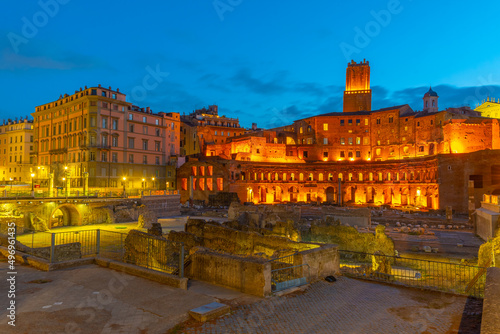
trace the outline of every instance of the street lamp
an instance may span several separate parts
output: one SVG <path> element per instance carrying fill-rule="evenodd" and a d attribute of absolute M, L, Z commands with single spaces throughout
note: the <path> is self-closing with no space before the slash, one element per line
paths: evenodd
<path fill-rule="evenodd" d="M 126 186 L 125 183 L 127 178 L 125 177 L 122 178 L 123 190 L 123 196 L 125 197 Z"/>
<path fill-rule="evenodd" d="M 65 190 L 65 193 L 67 197 L 66 181 L 66 179 L 64 176 L 62 179 Z"/>
<path fill-rule="evenodd" d="M 33 173 L 31 173 L 31 190 L 33 193 L 34 189 L 34 178 L 35 174 Z"/>
<path fill-rule="evenodd" d="M 143 193 L 145 189 L 145 178 L 142 178 L 142 183 Z"/>
<path fill-rule="evenodd" d="M 152 177 L 153 189 L 155 189 L 155 177 Z"/>

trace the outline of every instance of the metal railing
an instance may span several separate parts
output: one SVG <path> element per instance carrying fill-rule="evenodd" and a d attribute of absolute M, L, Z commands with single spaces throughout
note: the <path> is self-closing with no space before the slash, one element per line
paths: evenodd
<path fill-rule="evenodd" d="M 133 249 L 126 249 L 123 261 L 132 264 L 154 270 L 165 272 L 171 274 L 175 272 L 179 272 L 179 275 L 183 275 L 184 261 L 184 247 L 183 243 L 170 241 L 163 239 L 145 237 L 133 246 Z"/>
<path fill-rule="evenodd" d="M 96 255 L 132 264 L 150 269 L 184 277 L 184 268 L 190 261 L 185 262 L 184 243 L 146 236 L 127 244 L 126 240 L 128 233 L 96 229 L 94 230 L 86 230 L 63 232 L 40 232 L 30 231 L 21 235 L 17 235 L 17 241 L 24 245 L 23 251 L 34 256 L 46 259 L 52 263 L 62 262 L 71 259 L 96 256 Z"/>
<path fill-rule="evenodd" d="M 308 283 L 308 279 L 310 276 L 310 268 L 308 264 L 301 264 L 301 265 L 285 267 L 280 268 L 271 270 L 271 289 L 275 292 L 284 290 L 289 288 L 294 287 L 300 286 Z M 306 267 L 307 269 L 307 274 L 306 271 Z"/>
<path fill-rule="evenodd" d="M 110 198 L 125 198 L 123 190 L 116 190 L 116 189 L 107 191 L 97 190 L 89 190 L 85 192 L 81 189 L 76 189 L 70 188 L 70 190 L 54 188 L 52 192 L 36 189 L 33 192 L 27 189 L 19 190 L 6 190 L 0 191 L 0 198 L 5 199 L 34 199 L 57 198 L 93 198 L 97 197 Z M 178 190 L 156 190 L 126 189 L 125 193 L 126 197 L 140 197 L 155 196 L 178 195 Z"/>
<path fill-rule="evenodd" d="M 485 268 L 457 263 L 444 262 L 383 255 L 340 250 L 339 252 L 341 272 L 347 276 L 395 284 L 470 296 L 481 298 L 484 296 L 485 274 Z"/>

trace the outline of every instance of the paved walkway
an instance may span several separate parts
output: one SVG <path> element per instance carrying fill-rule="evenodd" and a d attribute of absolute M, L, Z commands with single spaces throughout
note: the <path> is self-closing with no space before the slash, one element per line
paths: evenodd
<path fill-rule="evenodd" d="M 4 259 L 0 264 L 0 333 L 74 333 L 164 333 L 170 328 L 188 319 L 188 310 L 216 301 L 211 295 L 232 299 L 242 298 L 243 294 L 216 287 L 214 291 L 211 286 L 203 283 L 194 283 L 194 291 L 177 289 L 141 278 L 128 275 L 112 270 L 91 265 L 50 272 L 44 272 L 25 266 L 17 266 L 16 303 L 16 328 L 7 325 L 7 309 L 9 300 L 7 296 L 7 264 Z"/>
<path fill-rule="evenodd" d="M 282 297 L 275 297 L 250 305 L 243 306 L 231 315 L 204 324 L 200 327 L 185 328 L 183 333 L 354 333 L 382 333 L 386 334 L 423 333 L 458 333 L 458 329 L 467 298 L 372 283 L 341 277 L 336 283 L 319 282 L 314 284 L 304 293 Z"/>

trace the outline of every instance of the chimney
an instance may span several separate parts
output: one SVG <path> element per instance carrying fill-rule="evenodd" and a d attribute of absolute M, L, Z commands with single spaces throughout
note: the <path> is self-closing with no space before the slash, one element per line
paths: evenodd
<path fill-rule="evenodd" d="M 85 86 L 85 89 L 87 89 L 87 86 Z"/>
<path fill-rule="evenodd" d="M 149 113 L 150 113 L 150 107 L 148 107 L 150 106 L 146 107 L 146 112 Z"/>
<path fill-rule="evenodd" d="M 252 130 L 255 131 L 257 130 L 257 123 L 252 123 Z"/>
<path fill-rule="evenodd" d="M 118 87 L 116 91 L 119 92 L 119 88 Z"/>
<path fill-rule="evenodd" d="M 113 87 L 109 86 L 109 90 L 112 90 L 112 88 Z"/>
<path fill-rule="evenodd" d="M 98 84 L 99 89 L 101 86 L 101 84 Z"/>

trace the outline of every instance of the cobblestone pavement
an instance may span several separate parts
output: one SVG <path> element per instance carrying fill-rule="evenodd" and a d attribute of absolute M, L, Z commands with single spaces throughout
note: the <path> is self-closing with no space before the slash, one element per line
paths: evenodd
<path fill-rule="evenodd" d="M 303 293 L 281 297 L 273 297 L 254 304 L 243 306 L 230 315 L 218 319 L 198 327 L 185 328 L 183 333 L 357 333 L 382 333 L 386 334 L 423 333 L 457 333 L 467 299 L 463 297 L 367 282 L 344 277 L 340 277 L 335 283 L 319 282 L 314 284 Z"/>
<path fill-rule="evenodd" d="M 7 309 L 9 301 L 7 297 L 8 286 L 7 277 L 7 263 L 0 259 L 0 333 L 33 333 L 42 334 L 63 333 L 72 334 L 123 333 L 132 334 L 149 333 L 165 333 L 177 324 L 187 320 L 189 310 L 212 302 L 217 299 L 203 294 L 170 287 L 142 278 L 129 275 L 94 265 L 90 265 L 49 272 L 43 272 L 27 266 L 18 265 L 16 280 L 16 327 L 7 325 Z M 208 289 L 199 284 L 197 290 L 203 292 Z"/>

